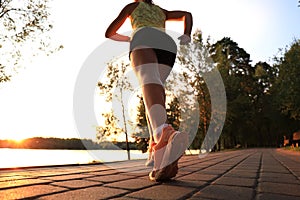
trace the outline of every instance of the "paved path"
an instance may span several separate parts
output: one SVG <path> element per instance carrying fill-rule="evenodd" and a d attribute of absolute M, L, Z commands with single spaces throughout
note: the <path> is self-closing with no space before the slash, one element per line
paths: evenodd
<path fill-rule="evenodd" d="M 108 165 L 101 164 L 95 165 L 68 166 L 58 167 L 49 167 L 0 171 L 0 199 L 24 199 L 61 200 L 68 199 L 72 200 L 77 199 L 89 200 L 98 199 L 122 199 L 126 200 L 143 199 L 186 199 L 193 200 L 226 199 L 232 200 L 247 199 L 262 200 L 266 199 L 275 200 L 300 200 L 300 154 L 278 149 L 248 149 L 242 150 L 215 153 L 211 153 L 201 159 L 197 156 L 184 156 L 180 161 L 180 170 L 176 179 L 167 183 L 156 183 L 148 180 L 148 173 L 149 169 L 145 169 L 144 164 L 144 160 L 112 163 Z"/>

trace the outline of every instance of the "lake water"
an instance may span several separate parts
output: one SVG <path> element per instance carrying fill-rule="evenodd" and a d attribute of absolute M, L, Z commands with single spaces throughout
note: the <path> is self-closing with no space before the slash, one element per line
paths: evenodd
<path fill-rule="evenodd" d="M 84 164 L 96 162 L 104 162 L 120 161 L 127 160 L 127 151 L 119 150 L 57 150 L 23 149 L 18 149 L 0 148 L 0 168 L 14 168 L 18 167 L 41 166 L 57 165 L 76 164 Z M 136 150 L 131 150 L 130 155 L 131 159 L 146 159 L 148 156 L 148 154 L 144 154 L 140 151 Z"/>

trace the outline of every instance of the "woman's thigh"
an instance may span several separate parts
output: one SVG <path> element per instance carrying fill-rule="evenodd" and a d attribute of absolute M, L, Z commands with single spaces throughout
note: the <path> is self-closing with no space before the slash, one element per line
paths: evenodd
<path fill-rule="evenodd" d="M 139 46 L 132 50 L 131 54 L 130 52 L 131 63 L 132 67 L 137 67 L 141 66 L 145 64 L 150 64 L 157 65 L 158 61 L 157 62 L 157 57 L 155 51 L 151 48 L 150 48 L 143 46 Z"/>

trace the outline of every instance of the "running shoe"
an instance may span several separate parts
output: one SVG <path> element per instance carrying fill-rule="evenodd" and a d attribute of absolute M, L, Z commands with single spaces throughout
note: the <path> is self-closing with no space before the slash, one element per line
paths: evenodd
<path fill-rule="evenodd" d="M 161 137 L 157 144 L 153 147 L 154 151 L 154 166 L 153 170 L 149 175 L 150 180 L 157 181 L 165 181 L 175 177 L 178 172 L 178 161 L 184 153 L 187 147 L 188 143 L 188 134 L 174 130 L 172 126 L 169 125 L 163 129 Z"/>
<path fill-rule="evenodd" d="M 147 160 L 145 164 L 145 166 L 149 167 L 153 167 L 154 165 L 154 149 L 153 147 L 157 144 L 153 142 L 150 142 L 148 150 L 149 155 Z"/>

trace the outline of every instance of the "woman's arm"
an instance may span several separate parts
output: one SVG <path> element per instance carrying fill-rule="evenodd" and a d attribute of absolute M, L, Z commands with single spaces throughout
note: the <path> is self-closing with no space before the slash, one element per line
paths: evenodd
<path fill-rule="evenodd" d="M 193 18 L 191 13 L 190 12 L 182 11 L 170 11 L 164 10 L 164 11 L 166 15 L 166 20 L 181 20 L 179 21 L 183 20 L 184 22 L 184 33 L 181 37 L 177 38 L 181 40 L 181 44 L 185 44 L 190 42 L 191 40 L 191 33 L 193 25 Z"/>
<path fill-rule="evenodd" d="M 193 24 L 193 20 L 192 15 L 190 12 L 182 11 L 166 11 L 166 20 L 184 20 L 184 34 L 187 35 L 191 35 L 192 28 Z"/>
<path fill-rule="evenodd" d="M 131 37 L 123 35 L 117 33 L 117 32 L 131 13 L 133 9 L 136 6 L 135 3 L 130 3 L 132 4 L 129 4 L 123 8 L 116 19 L 110 24 L 105 33 L 105 37 L 117 41 L 129 42 Z"/>

